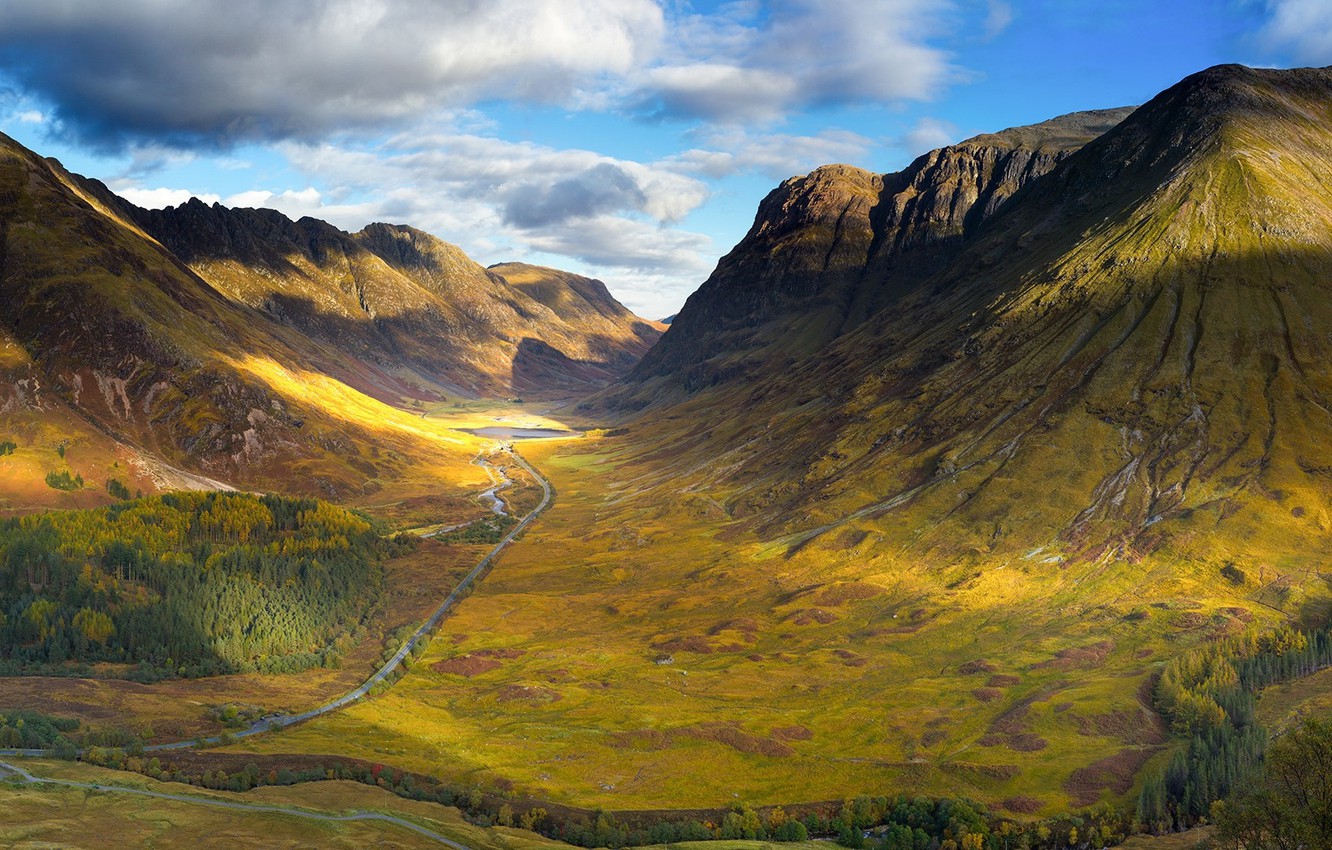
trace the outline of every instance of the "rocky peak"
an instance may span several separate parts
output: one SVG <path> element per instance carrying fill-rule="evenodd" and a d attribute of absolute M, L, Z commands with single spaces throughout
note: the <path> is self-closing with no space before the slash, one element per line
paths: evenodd
<path fill-rule="evenodd" d="M 750 362 L 806 357 L 854 328 L 955 258 L 965 237 L 994 215 L 1012 195 L 1051 170 L 1076 150 L 1122 121 L 1133 110 L 1125 108 L 1071 114 L 1038 124 L 981 136 L 922 155 L 901 172 L 881 176 L 849 165 L 830 165 L 784 182 L 762 201 L 750 232 L 718 266 L 672 323 L 672 331 L 625 380 L 630 386 L 661 382 L 650 393 L 622 392 L 613 403 L 637 406 L 674 388 L 690 392 L 746 373 Z"/>

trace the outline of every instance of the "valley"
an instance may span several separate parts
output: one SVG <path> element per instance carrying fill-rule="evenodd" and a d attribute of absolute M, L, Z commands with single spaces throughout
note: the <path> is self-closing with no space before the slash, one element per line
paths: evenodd
<path fill-rule="evenodd" d="M 53 756 L 30 725 L 82 761 L 1 764 L 0 801 L 21 808 L 34 836 L 59 834 L 42 812 L 96 789 L 116 766 L 145 819 L 160 805 L 177 837 L 212 822 L 165 783 L 203 785 L 258 826 L 312 816 L 329 841 L 505 848 L 674 844 L 690 840 L 835 840 L 848 848 L 996 850 L 1011 835 L 1030 847 L 1110 846 L 1139 831 L 1172 832 L 1208 823 L 1213 802 L 1260 780 L 1267 737 L 1328 713 L 1332 480 L 1321 458 L 1332 439 L 1332 318 L 1324 291 L 1332 265 L 1332 70 L 1216 67 L 1188 77 L 1139 107 L 1075 113 L 938 148 L 889 175 L 833 164 L 781 183 L 760 205 L 751 229 L 667 325 L 638 319 L 594 279 L 520 262 L 482 268 L 456 247 L 405 225 L 372 224 L 352 234 L 317 220 L 198 202 L 147 211 L 0 136 L 0 546 L 6 755 Z M 340 812 L 364 805 L 408 832 L 389 838 Z M 120 818 L 95 795 L 88 818 Z"/>

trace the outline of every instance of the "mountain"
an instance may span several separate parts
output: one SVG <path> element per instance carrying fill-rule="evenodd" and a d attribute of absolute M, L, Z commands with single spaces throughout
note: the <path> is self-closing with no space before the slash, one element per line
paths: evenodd
<path fill-rule="evenodd" d="M 471 260 L 457 247 L 406 225 L 373 224 L 352 235 L 310 217 L 293 222 L 274 210 L 226 208 L 194 201 L 166 210 L 140 210 L 122 202 L 125 213 L 220 292 L 314 338 L 330 344 L 376 369 L 437 392 L 470 396 L 557 395 L 590 391 L 628 370 L 656 340 L 658 329 L 627 311 L 597 282 L 550 270 L 540 298 Z M 389 380 L 369 391 L 402 391 Z M 565 301 L 587 304 L 586 310 L 560 309 Z"/>
<path fill-rule="evenodd" d="M 762 201 L 751 230 L 694 294 L 671 324 L 672 333 L 634 368 L 613 403 L 632 408 L 674 397 L 809 355 L 856 326 L 954 258 L 967 235 L 977 230 L 1030 181 L 1045 174 L 1087 142 L 1119 123 L 1132 110 L 1125 108 L 1071 114 L 1039 124 L 982 136 L 922 155 L 902 172 L 880 176 L 848 165 L 829 165 L 783 183 Z"/>
<path fill-rule="evenodd" d="M 551 272 L 539 299 L 476 264 L 455 247 L 408 227 L 377 224 L 351 235 L 311 218 L 295 222 L 268 210 L 232 210 L 195 201 L 170 210 L 144 211 L 0 135 L 0 442 L 15 442 L 18 450 L 0 463 L 0 512 L 105 502 L 108 477 L 145 491 L 185 486 L 235 486 L 404 505 L 455 500 L 486 477 L 469 463 L 475 448 L 464 436 L 399 408 L 439 398 L 587 391 L 629 368 L 660 332 L 616 303 L 600 284 Z M 87 486 L 68 492 L 42 482 L 47 472 L 81 475 Z"/>
<path fill-rule="evenodd" d="M 975 547 L 990 554 L 1052 544 L 1079 556 L 1141 557 L 1207 528 L 1208 539 L 1224 538 L 1231 551 L 1263 560 L 1279 538 L 1282 551 L 1323 551 L 1323 508 L 1330 494 L 1320 455 L 1332 433 L 1328 347 L 1332 326 L 1325 289 L 1332 262 L 1332 200 L 1326 168 L 1332 165 L 1332 136 L 1322 118 L 1332 100 L 1332 70 L 1273 72 L 1224 66 L 1186 79 L 1041 177 L 970 238 L 950 265 L 793 372 L 754 392 L 780 395 L 782 386 L 810 405 L 782 425 L 797 463 L 778 472 L 767 459 L 753 458 L 734 473 L 752 483 L 735 508 L 762 511 L 777 527 L 812 530 L 846 522 L 847 495 L 876 517 L 901 509 L 942 523 L 921 537 L 955 553 Z M 798 476 L 799 489 L 780 497 L 764 479 Z"/>

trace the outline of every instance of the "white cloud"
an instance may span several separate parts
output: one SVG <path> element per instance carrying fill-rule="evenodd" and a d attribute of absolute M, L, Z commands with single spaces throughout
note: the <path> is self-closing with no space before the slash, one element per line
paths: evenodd
<path fill-rule="evenodd" d="M 944 51 L 928 43 L 943 31 L 955 12 L 954 3 L 925 0 L 774 0 L 766 4 L 737 4 L 726 8 L 730 14 L 686 17 L 676 22 L 668 53 L 661 64 L 645 72 L 640 94 L 643 109 L 669 115 L 699 116 L 722 124 L 777 118 L 789 110 L 831 104 L 929 99 L 958 75 Z"/>
<path fill-rule="evenodd" d="M 288 190 L 278 193 L 265 190 L 251 190 L 228 196 L 223 202 L 224 206 L 236 208 L 269 208 L 279 210 L 292 219 L 298 219 L 307 215 L 317 216 L 325 211 L 321 193 L 312 186 L 302 190 Z"/>
<path fill-rule="evenodd" d="M 15 117 L 18 121 L 22 123 L 41 124 L 47 122 L 47 117 L 43 112 L 36 110 L 27 110 L 18 113 Z"/>
<path fill-rule="evenodd" d="M 203 202 L 209 204 L 220 202 L 221 198 L 215 194 L 197 194 L 185 189 L 160 187 L 151 189 L 128 187 L 116 189 L 116 193 L 137 206 L 150 209 L 160 209 L 184 204 L 194 197 L 198 197 Z"/>
<path fill-rule="evenodd" d="M 686 150 L 667 159 L 666 163 L 682 172 L 716 178 L 743 172 L 759 172 L 778 181 L 798 173 L 806 173 L 821 165 L 840 162 L 855 162 L 865 157 L 874 142 L 859 134 L 844 130 L 830 129 L 813 136 L 774 134 L 757 135 L 741 130 L 716 130 L 705 135 L 705 147 Z"/>
<path fill-rule="evenodd" d="M 923 116 L 915 126 L 902 137 L 900 144 L 913 157 L 937 148 L 947 146 L 957 140 L 959 131 L 957 127 L 951 123 L 943 120 Z"/>
<path fill-rule="evenodd" d="M 998 36 L 1011 24 L 1014 14 L 1011 4 L 1002 0 L 987 0 L 987 15 L 983 24 L 983 38 L 988 41 Z"/>
<path fill-rule="evenodd" d="M 1267 5 L 1270 19 L 1258 34 L 1259 40 L 1270 50 L 1290 49 L 1300 61 L 1316 65 L 1332 63 L 1332 4 L 1325 0 L 1268 0 Z"/>

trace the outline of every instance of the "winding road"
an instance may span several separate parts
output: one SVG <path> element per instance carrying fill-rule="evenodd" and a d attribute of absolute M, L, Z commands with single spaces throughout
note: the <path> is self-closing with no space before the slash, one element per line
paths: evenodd
<path fill-rule="evenodd" d="M 386 681 L 414 648 L 434 630 L 445 615 L 463 596 L 509 544 L 531 524 L 551 504 L 553 492 L 550 482 L 508 445 L 503 450 L 539 483 L 543 491 L 540 503 L 511 529 L 463 578 L 433 612 L 392 657 L 361 685 L 340 697 L 301 713 L 289 715 L 272 715 L 261 718 L 242 730 L 230 733 L 229 739 L 236 740 L 291 726 L 341 709 L 362 699 L 378 684 Z M 144 748 L 145 753 L 185 749 L 197 746 L 201 740 L 206 744 L 222 743 L 222 735 L 205 738 L 150 745 Z M 41 756 L 50 755 L 46 749 L 0 749 L 0 755 Z"/>
<path fill-rule="evenodd" d="M 192 795 L 166 793 L 115 785 L 107 785 L 37 776 L 14 764 L 0 762 L 0 781 L 10 778 L 29 784 L 43 784 L 88 790 L 126 794 L 224 809 L 258 813 L 271 813 L 327 822 L 379 821 L 404 828 L 457 850 L 473 850 L 467 846 L 408 820 L 391 815 L 375 812 L 356 811 L 341 815 L 323 814 L 284 806 L 246 803 Z"/>

